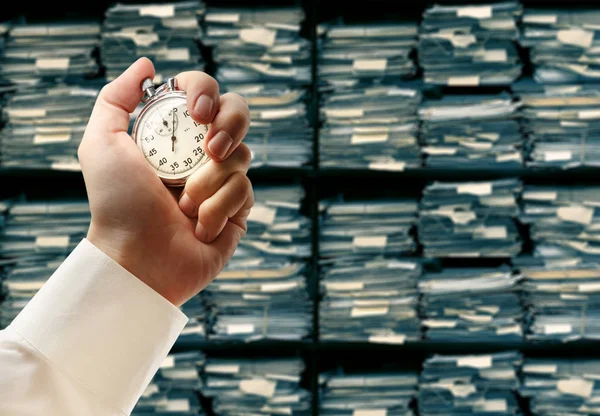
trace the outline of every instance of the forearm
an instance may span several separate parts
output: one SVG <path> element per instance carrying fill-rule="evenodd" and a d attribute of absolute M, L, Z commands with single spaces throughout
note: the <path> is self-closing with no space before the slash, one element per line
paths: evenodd
<path fill-rule="evenodd" d="M 188 319 L 177 308 L 127 271 L 88 241 L 84 239 L 40 291 L 0 337 L 0 366 L 3 370 L 0 380 L 0 414 L 23 415 L 44 413 L 49 414 L 74 415 L 88 414 L 81 409 L 90 409 L 89 414 L 98 414 L 95 409 L 113 409 L 111 414 L 129 414 L 133 407 L 172 346 Z M 44 407 L 47 402 L 59 407 L 50 411 Z M 27 409 L 38 409 L 28 413 Z"/>

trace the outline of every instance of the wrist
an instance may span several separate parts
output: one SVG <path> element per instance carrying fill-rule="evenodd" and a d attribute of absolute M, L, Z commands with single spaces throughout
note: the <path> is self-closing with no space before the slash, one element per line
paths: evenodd
<path fill-rule="evenodd" d="M 96 226 L 92 221 L 87 236 L 87 240 L 126 270 L 174 305 L 178 307 L 185 302 L 180 300 L 176 293 L 174 293 L 162 279 L 156 278 L 154 272 L 147 266 L 148 260 L 148 253 L 144 252 L 143 245 L 139 242 L 143 240 L 130 234 L 123 230 L 109 230 Z"/>

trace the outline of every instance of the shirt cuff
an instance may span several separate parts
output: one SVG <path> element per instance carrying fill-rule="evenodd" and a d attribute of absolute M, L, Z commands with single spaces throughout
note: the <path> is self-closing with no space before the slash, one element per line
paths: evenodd
<path fill-rule="evenodd" d="M 187 322 L 187 318 L 180 310 L 93 245 L 85 238 L 11 324 L 19 334 L 52 363 L 125 414 L 129 414 L 165 358 Z"/>

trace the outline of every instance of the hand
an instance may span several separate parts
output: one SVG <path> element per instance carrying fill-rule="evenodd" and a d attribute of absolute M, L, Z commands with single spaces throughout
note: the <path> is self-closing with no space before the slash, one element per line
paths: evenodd
<path fill-rule="evenodd" d="M 207 147 L 204 151 L 213 159 L 190 177 L 179 200 L 179 192 L 165 187 L 127 132 L 130 116 L 142 98 L 141 83 L 146 77 L 154 78 L 154 67 L 148 59 L 142 58 L 136 62 L 118 78 L 104 87 L 98 97 L 79 150 L 79 155 L 89 199 L 92 219 L 87 238 L 97 247 L 172 303 L 179 306 L 208 285 L 224 267 L 247 229 L 246 219 L 254 202 L 252 187 L 246 175 L 251 159 L 250 151 L 241 141 L 247 132 L 250 118 L 247 103 L 237 94 L 219 95 L 218 83 L 208 75 L 197 71 L 181 73 L 177 77 L 178 87 L 186 91 L 188 112 L 197 122 L 205 124 L 212 123 L 206 137 Z"/>

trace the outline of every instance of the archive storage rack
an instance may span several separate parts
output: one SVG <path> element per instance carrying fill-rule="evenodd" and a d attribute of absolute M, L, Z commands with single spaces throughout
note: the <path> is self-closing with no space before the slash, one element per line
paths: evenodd
<path fill-rule="evenodd" d="M 349 198 L 394 197 L 418 197 L 425 186 L 434 181 L 482 181 L 516 177 L 528 184 L 568 185 L 575 184 L 600 185 L 600 169 L 580 168 L 565 170 L 550 168 L 536 170 L 524 167 L 492 170 L 464 168 L 460 166 L 450 169 L 424 167 L 396 172 L 375 171 L 366 169 L 319 168 L 319 140 L 320 130 L 317 28 L 318 24 L 342 17 L 347 22 L 401 22 L 420 21 L 423 11 L 435 3 L 419 0 L 410 2 L 374 0 L 366 2 L 352 2 L 307 0 L 298 2 L 272 0 L 252 3 L 252 7 L 300 6 L 306 15 L 302 33 L 311 41 L 311 79 L 308 109 L 312 135 L 312 161 L 308 166 L 289 168 L 262 167 L 250 170 L 249 176 L 254 185 L 300 184 L 306 191 L 305 211 L 311 220 L 312 251 L 308 281 L 308 292 L 313 301 L 312 332 L 309 338 L 301 341 L 184 341 L 176 343 L 174 352 L 198 350 L 215 357 L 261 357 L 270 356 L 301 357 L 307 365 L 302 384 L 312 392 L 312 415 L 319 415 L 319 373 L 341 366 L 355 370 L 405 369 L 419 371 L 424 360 L 433 354 L 483 354 L 516 349 L 529 357 L 581 357 L 600 358 L 600 342 L 593 341 L 557 342 L 543 342 L 523 341 L 503 343 L 466 342 L 459 339 L 449 342 L 423 340 L 394 345 L 364 342 L 326 341 L 319 340 L 319 235 L 320 223 L 319 200 L 342 193 Z M 25 195 L 31 200 L 81 198 L 86 196 L 83 179 L 80 172 L 14 169 L 0 167 L 0 197 L 7 198 Z M 3 5 L 0 20 L 17 20 L 22 16 L 29 22 L 66 21 L 83 18 L 101 21 L 105 10 L 113 3 L 106 1 L 75 4 L 71 2 L 54 1 L 32 7 L 26 3 L 13 2 Z M 521 0 L 524 7 L 549 8 L 600 8 L 595 0 L 581 1 Z M 510 259 L 487 259 L 456 258 L 443 260 L 441 264 L 451 266 L 498 266 Z M 247 1 L 206 1 L 207 6 L 229 7 L 250 6 Z M 474 93 L 471 87 L 442 87 L 456 95 Z M 438 0 L 436 4 L 467 4 L 490 3 L 476 0 L 466 1 Z M 476 87 L 479 92 L 498 92 L 506 89 L 501 87 Z M 523 251 L 532 252 L 531 241 L 525 241 Z M 208 57 L 207 72 L 214 71 L 214 65 Z M 524 74 L 531 74 L 531 66 L 525 65 Z"/>

